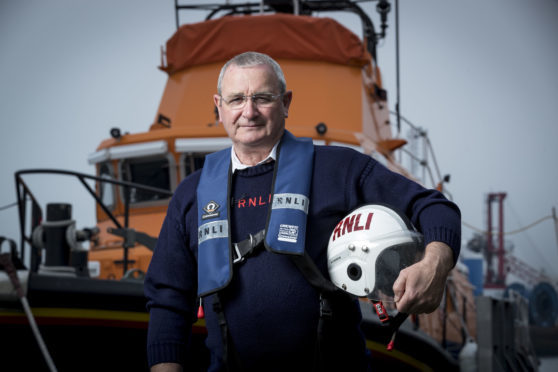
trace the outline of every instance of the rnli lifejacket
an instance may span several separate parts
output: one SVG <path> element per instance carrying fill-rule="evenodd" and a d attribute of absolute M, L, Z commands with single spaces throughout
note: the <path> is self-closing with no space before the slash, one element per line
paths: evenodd
<path fill-rule="evenodd" d="M 232 279 L 233 254 L 229 216 L 231 180 L 231 148 L 207 155 L 197 190 L 198 216 L 198 296 L 203 297 L 226 287 Z M 306 223 L 309 204 L 309 196 L 313 166 L 314 147 L 311 138 L 295 138 L 290 132 L 285 131 L 278 148 L 272 187 L 272 202 L 268 214 L 265 231 L 265 248 L 272 252 L 297 256 L 305 256 Z"/>
<path fill-rule="evenodd" d="M 272 202 L 268 212 L 266 228 L 240 243 L 231 243 L 230 205 L 231 175 L 231 148 L 207 155 L 197 190 L 198 216 L 198 294 L 200 298 L 216 293 L 213 299 L 213 309 L 217 316 L 221 331 L 223 343 L 223 362 L 228 372 L 242 369 L 229 332 L 219 292 L 231 282 L 233 273 L 233 264 L 241 259 L 263 239 L 266 250 L 276 253 L 288 255 L 310 284 L 319 291 L 319 320 L 317 329 L 316 370 L 327 370 L 326 357 L 322 351 L 324 340 L 324 325 L 333 317 L 329 297 L 332 293 L 339 293 L 338 288 L 325 278 L 305 250 L 306 226 L 309 203 L 309 196 L 313 166 L 314 147 L 311 138 L 295 138 L 290 132 L 285 131 L 278 148 L 272 183 Z"/>

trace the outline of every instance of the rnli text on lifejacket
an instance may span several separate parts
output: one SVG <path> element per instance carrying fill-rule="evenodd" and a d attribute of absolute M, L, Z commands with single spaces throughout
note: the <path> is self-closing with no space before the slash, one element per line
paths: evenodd
<path fill-rule="evenodd" d="M 217 220 L 219 221 L 214 221 L 204 224 L 198 228 L 198 244 L 200 244 L 206 240 L 217 238 L 224 238 L 228 237 L 228 221 L 224 220 Z"/>

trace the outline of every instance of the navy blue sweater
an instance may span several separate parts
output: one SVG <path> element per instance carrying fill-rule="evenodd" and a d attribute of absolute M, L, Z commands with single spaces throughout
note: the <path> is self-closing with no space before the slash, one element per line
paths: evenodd
<path fill-rule="evenodd" d="M 231 336 L 244 370 L 311 371 L 316 340 L 319 308 L 318 293 L 306 280 L 287 256 L 262 250 L 234 268 L 232 283 L 222 293 L 222 301 Z M 441 241 L 453 248 L 455 261 L 460 250 L 460 215 L 457 206 L 434 190 L 428 190 L 400 175 L 392 172 L 372 158 L 346 148 L 316 146 L 307 227 L 306 250 L 322 272 L 327 277 L 327 244 L 333 228 L 349 212 L 362 204 L 373 203 L 386 203 L 406 213 L 417 228 L 424 234 L 425 242 Z M 199 171 L 185 179 L 178 187 L 170 203 L 145 281 L 145 288 L 150 316 L 148 339 L 148 357 L 150 365 L 165 362 L 189 363 L 184 358 L 184 350 L 188 342 L 193 317 L 196 312 L 197 274 L 197 213 L 196 190 L 200 175 Z M 269 204 L 274 162 L 235 172 L 232 183 L 231 222 L 232 241 L 240 241 L 264 228 Z M 334 301 L 334 319 L 327 334 L 334 342 L 336 351 L 331 353 L 330 366 L 343 365 L 342 370 L 365 370 L 365 345 L 359 327 L 361 316 L 357 302 L 342 297 Z M 208 337 L 206 343 L 211 353 L 211 370 L 222 370 L 222 343 L 220 330 L 209 298 L 204 301 Z"/>

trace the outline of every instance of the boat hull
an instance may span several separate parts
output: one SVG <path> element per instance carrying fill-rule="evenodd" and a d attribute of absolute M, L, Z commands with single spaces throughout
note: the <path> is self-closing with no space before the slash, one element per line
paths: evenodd
<path fill-rule="evenodd" d="M 58 371 L 147 371 L 146 345 L 148 318 L 143 295 L 143 284 L 139 280 L 129 282 L 66 277 L 55 277 L 36 274 L 30 274 L 27 286 L 27 296 L 40 331 Z M 367 304 L 363 303 L 363 329 L 374 367 L 378 370 L 391 369 L 406 371 L 458 370 L 456 362 L 441 347 L 407 325 L 402 328 L 396 339 L 396 345 L 394 351 L 387 351 L 385 345 L 389 335 L 375 318 Z M 24 370 L 43 371 L 48 369 L 25 315 L 17 301 L 4 299 L 0 304 L 0 348 L 3 354 L 3 370 Z M 209 355 L 204 345 L 206 334 L 204 320 L 194 323 L 189 370 L 202 371 L 207 369 Z"/>

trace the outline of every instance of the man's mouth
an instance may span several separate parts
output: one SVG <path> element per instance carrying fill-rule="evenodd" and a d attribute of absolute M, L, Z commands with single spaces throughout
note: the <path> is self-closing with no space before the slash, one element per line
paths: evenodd
<path fill-rule="evenodd" d="M 241 128 L 251 128 L 262 127 L 266 125 L 259 123 L 245 123 L 243 124 L 239 124 L 238 127 Z"/>

